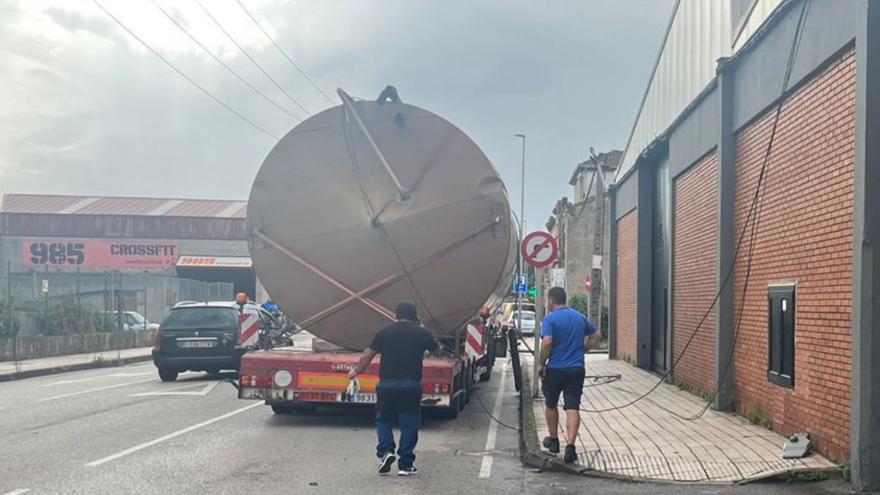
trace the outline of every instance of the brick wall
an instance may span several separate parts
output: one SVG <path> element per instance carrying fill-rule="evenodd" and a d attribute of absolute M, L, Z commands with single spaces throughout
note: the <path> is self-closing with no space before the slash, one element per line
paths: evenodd
<path fill-rule="evenodd" d="M 855 121 L 855 58 L 851 52 L 797 91 L 784 105 L 764 190 L 763 204 L 758 222 L 750 277 L 735 347 L 735 380 L 737 408 L 741 414 L 755 408 L 771 420 L 773 429 L 784 434 L 800 431 L 810 432 L 818 451 L 835 459 L 849 458 L 852 246 Z M 795 349 L 795 383 L 793 391 L 769 383 L 767 377 L 768 344 L 767 285 L 782 282 L 796 282 Z M 772 125 L 773 111 L 767 114 L 737 135 L 737 160 L 736 231 L 739 236 L 751 203 Z M 736 262 L 735 318 L 739 320 L 750 235 L 746 234 L 743 250 Z"/>
<path fill-rule="evenodd" d="M 674 267 L 673 360 L 679 359 L 673 372 L 675 377 L 698 390 L 710 393 L 715 389 L 715 346 L 716 324 L 714 308 L 700 326 L 700 322 L 711 306 L 717 290 L 717 222 L 718 172 L 716 155 L 712 153 L 675 180 Z"/>
<path fill-rule="evenodd" d="M 617 358 L 635 361 L 636 355 L 636 317 L 637 301 L 636 297 L 637 279 L 637 229 L 638 211 L 634 210 L 617 220 L 617 253 L 616 266 L 617 274 L 616 299 L 617 311 L 616 320 Z"/>

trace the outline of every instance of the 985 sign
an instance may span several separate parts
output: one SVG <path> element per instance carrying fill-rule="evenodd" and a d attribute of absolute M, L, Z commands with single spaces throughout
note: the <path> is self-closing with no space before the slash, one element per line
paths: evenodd
<path fill-rule="evenodd" d="M 107 241 L 68 239 L 33 239 L 22 242 L 21 262 L 25 267 L 51 267 L 59 269 L 87 268 L 98 269 L 125 269 L 165 271 L 174 268 L 179 256 L 179 246 L 175 243 L 133 240 Z"/>
<path fill-rule="evenodd" d="M 47 264 L 54 265 L 82 265 L 85 261 L 84 243 L 70 242 L 66 243 L 60 242 L 32 242 L 29 249 L 31 257 L 30 260 L 32 264 L 39 265 L 43 265 Z"/>

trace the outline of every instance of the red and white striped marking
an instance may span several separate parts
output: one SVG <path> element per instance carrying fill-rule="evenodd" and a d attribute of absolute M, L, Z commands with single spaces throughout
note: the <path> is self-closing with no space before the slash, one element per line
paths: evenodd
<path fill-rule="evenodd" d="M 465 350 L 466 350 L 466 355 L 470 357 L 476 357 L 481 355 L 483 350 L 483 324 L 468 324 L 466 328 L 467 332 Z"/>
<path fill-rule="evenodd" d="M 240 331 L 238 344 L 243 346 L 256 345 L 259 337 L 260 323 L 258 315 L 253 313 L 244 312 L 240 314 Z"/>

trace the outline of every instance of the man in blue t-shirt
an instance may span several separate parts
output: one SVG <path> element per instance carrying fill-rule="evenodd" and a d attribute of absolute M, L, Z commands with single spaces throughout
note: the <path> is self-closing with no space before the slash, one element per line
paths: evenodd
<path fill-rule="evenodd" d="M 558 454 L 560 450 L 558 435 L 559 414 L 557 409 L 560 393 L 564 398 L 563 408 L 566 412 L 566 436 L 567 444 L 563 461 L 571 464 L 577 460 L 575 444 L 580 423 L 580 403 L 585 376 L 585 350 L 598 344 L 601 337 L 594 324 L 585 316 L 576 310 L 567 307 L 567 298 L 564 288 L 554 287 L 548 291 L 550 313 L 544 318 L 542 326 L 542 340 L 538 372 L 542 380 L 545 399 L 545 415 L 550 435 L 543 440 L 543 445 L 550 453 Z"/>

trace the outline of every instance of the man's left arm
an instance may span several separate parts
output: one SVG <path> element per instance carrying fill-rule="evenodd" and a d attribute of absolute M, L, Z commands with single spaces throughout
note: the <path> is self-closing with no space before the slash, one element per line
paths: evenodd
<path fill-rule="evenodd" d="M 553 324 L 545 318 L 542 325 L 542 336 L 540 352 L 538 358 L 538 374 L 543 379 L 546 366 L 550 358 L 552 349 L 553 339 Z"/>
<path fill-rule="evenodd" d="M 598 347 L 601 341 L 601 333 L 593 323 L 585 315 L 586 325 L 586 334 L 587 338 L 585 340 L 584 347 L 584 351 L 586 352 L 594 348 Z"/>
<path fill-rule="evenodd" d="M 357 364 L 353 369 L 349 371 L 348 375 L 349 379 L 353 379 L 359 374 L 365 371 L 369 366 L 373 359 L 378 353 L 378 352 L 370 347 L 367 347 L 363 352 Z"/>

